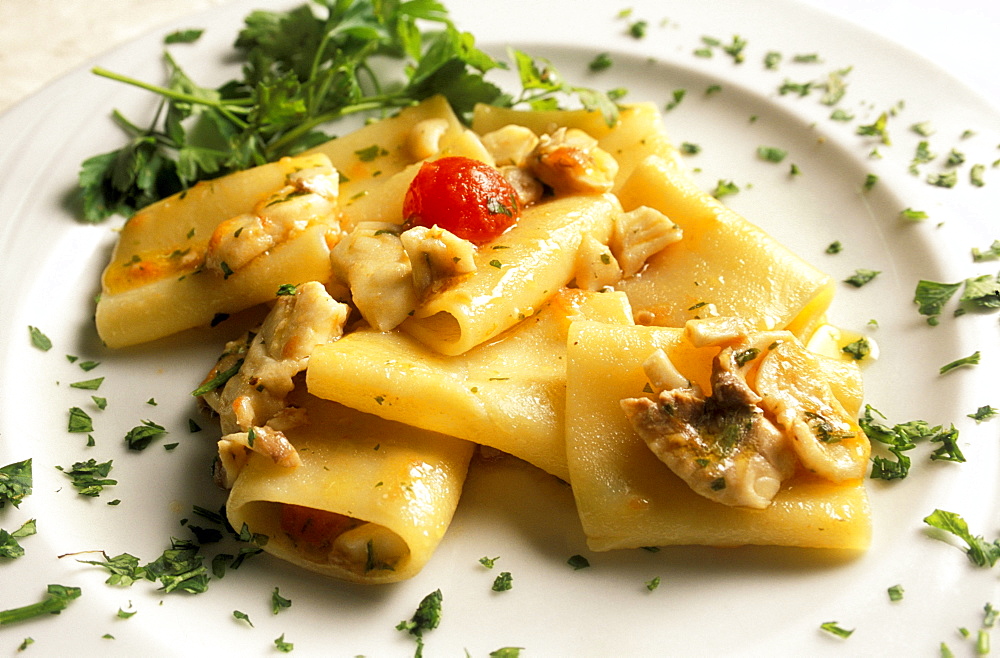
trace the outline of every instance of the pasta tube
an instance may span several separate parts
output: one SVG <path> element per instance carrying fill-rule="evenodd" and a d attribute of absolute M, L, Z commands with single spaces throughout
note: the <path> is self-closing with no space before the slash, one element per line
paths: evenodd
<path fill-rule="evenodd" d="M 728 546 L 758 544 L 860 550 L 869 545 L 871 529 L 867 495 L 861 477 L 833 482 L 800 470 L 783 483 L 770 505 L 762 509 L 726 506 L 697 494 L 654 455 L 632 428 L 619 403 L 647 388 L 647 377 L 641 365 L 656 349 L 663 349 L 683 375 L 703 390 L 708 390 L 711 359 L 720 351 L 714 346 L 696 347 L 686 340 L 682 329 L 615 325 L 581 320 L 570 327 L 567 385 L 567 453 L 572 486 L 589 546 L 595 550 L 681 544 Z M 827 371 L 810 373 L 817 378 Z"/>
<path fill-rule="evenodd" d="M 264 455 L 253 452 L 235 482 L 226 505 L 231 525 L 268 536 L 265 551 L 305 569 L 351 582 L 374 584 L 396 582 L 412 577 L 427 563 L 448 528 L 459 499 L 473 444 L 365 414 L 297 391 L 293 401 L 307 409 L 309 423 L 284 431 L 302 459 L 296 468 L 285 468 Z"/>

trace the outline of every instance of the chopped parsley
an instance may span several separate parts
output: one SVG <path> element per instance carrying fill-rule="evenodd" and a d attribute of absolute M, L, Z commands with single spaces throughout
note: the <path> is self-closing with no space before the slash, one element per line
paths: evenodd
<path fill-rule="evenodd" d="M 581 555 L 577 554 L 572 556 L 567 560 L 567 564 L 573 568 L 574 570 L 578 570 L 586 568 L 590 566 L 589 560 Z"/>
<path fill-rule="evenodd" d="M 961 286 L 961 283 L 944 283 L 925 280 L 920 280 L 917 285 L 914 296 L 914 301 L 918 306 L 918 312 L 922 315 L 933 317 L 940 315 L 944 306 Z"/>
<path fill-rule="evenodd" d="M 830 243 L 825 250 L 825 253 L 833 255 L 841 253 L 843 246 L 840 241 L 835 241 Z"/>
<path fill-rule="evenodd" d="M 508 591 L 512 589 L 512 573 L 505 571 L 499 574 L 495 579 L 492 585 L 491 589 L 496 592 Z"/>
<path fill-rule="evenodd" d="M 661 582 L 661 577 L 657 576 L 645 582 L 645 586 L 647 590 L 652 591 L 656 590 L 660 586 Z"/>
<path fill-rule="evenodd" d="M 82 409 L 78 407 L 72 407 L 69 411 L 68 427 L 67 428 L 70 433 L 88 433 L 94 430 L 91 417 Z"/>
<path fill-rule="evenodd" d="M 234 619 L 246 622 L 250 627 L 254 627 L 252 622 L 247 614 L 243 612 L 238 610 L 234 610 L 232 614 L 233 614 Z"/>
<path fill-rule="evenodd" d="M 859 126 L 856 131 L 858 135 L 876 137 L 886 146 L 891 145 L 891 141 L 888 133 L 887 126 L 889 116 L 887 112 L 883 112 L 873 123 Z"/>
<path fill-rule="evenodd" d="M 961 358 L 948 363 L 940 367 L 939 372 L 941 375 L 963 366 L 979 365 L 980 360 L 980 351 L 977 351 L 966 357 Z"/>
<path fill-rule="evenodd" d="M 72 587 L 55 584 L 50 584 L 47 588 L 47 592 L 42 601 L 17 608 L 0 611 L 0 627 L 10 624 L 27 620 L 47 614 L 58 614 L 68 606 L 70 602 L 81 596 L 81 589 L 77 587 Z"/>
<path fill-rule="evenodd" d="M 898 584 L 897 585 L 891 586 L 887 589 L 887 593 L 889 597 L 890 601 L 895 602 L 899 601 L 903 599 L 904 591 L 903 587 Z"/>
<path fill-rule="evenodd" d="M 199 29 L 186 29 L 172 32 L 164 38 L 164 44 L 170 45 L 173 44 L 188 44 L 196 42 L 202 35 L 205 30 Z"/>
<path fill-rule="evenodd" d="M 884 419 L 884 415 L 877 411 L 870 405 L 866 405 L 863 416 L 858 421 L 861 428 L 870 440 L 886 446 L 888 451 L 896 460 L 881 456 L 871 457 L 872 467 L 870 477 L 874 479 L 893 480 L 907 477 L 911 464 L 911 459 L 906 453 L 915 448 L 919 440 L 939 445 L 930 454 L 930 460 L 960 462 L 966 461 L 957 444 L 959 432 L 953 425 L 946 429 L 942 425 L 932 426 L 924 420 L 914 420 L 888 427 L 876 420 L 875 414 Z"/>
<path fill-rule="evenodd" d="M 68 384 L 72 388 L 87 390 L 98 390 L 103 382 L 105 377 L 100 377 L 92 379 L 80 381 Z"/>
<path fill-rule="evenodd" d="M 856 340 L 843 347 L 841 351 L 850 356 L 855 360 L 862 360 L 870 355 L 871 349 L 870 343 L 866 337 L 861 337 Z"/>
<path fill-rule="evenodd" d="M 981 262 L 1000 259 L 1000 240 L 994 240 L 990 246 L 984 250 L 974 247 L 971 250 L 972 258 L 974 262 Z"/>
<path fill-rule="evenodd" d="M 945 188 L 953 188 L 957 183 L 957 173 L 953 171 L 934 174 L 932 174 L 927 177 L 927 182 L 933 186 Z"/>
<path fill-rule="evenodd" d="M 36 522 L 33 518 L 24 523 L 16 530 L 9 532 L 0 527 L 0 558 L 16 559 L 22 556 L 26 553 L 17 540 L 36 534 Z"/>
<path fill-rule="evenodd" d="M 25 460 L 8 464 L 0 468 L 0 510 L 9 502 L 14 508 L 18 507 L 25 497 L 32 493 L 32 458 Z"/>
<path fill-rule="evenodd" d="M 97 497 L 103 491 L 104 487 L 116 485 L 118 480 L 108 478 L 112 465 L 112 460 L 98 464 L 95 459 L 91 458 L 87 462 L 75 462 L 68 470 L 60 466 L 55 466 L 58 470 L 63 471 L 70 479 L 73 487 L 77 489 L 79 495 L 90 497 Z"/>
<path fill-rule="evenodd" d="M 871 173 L 867 173 L 863 187 L 864 191 L 869 191 L 874 188 L 877 183 L 879 179 L 877 175 Z"/>
<path fill-rule="evenodd" d="M 711 194 L 717 199 L 720 199 L 724 197 L 738 193 L 740 191 L 738 186 L 733 182 L 720 179 L 717 183 L 716 187 Z"/>
<path fill-rule="evenodd" d="M 275 647 L 279 652 L 286 653 L 290 653 L 294 648 L 294 644 L 286 641 L 284 633 L 274 640 Z"/>
<path fill-rule="evenodd" d="M 415 658 L 420 658 L 423 654 L 424 643 L 423 634 L 427 631 L 437 628 L 440 622 L 443 595 L 440 588 L 424 597 L 419 604 L 413 616 L 408 620 L 401 621 L 395 629 L 406 632 L 416 639 L 417 645 Z"/>
<path fill-rule="evenodd" d="M 1000 411 L 989 405 L 985 405 L 978 408 L 976 412 L 966 415 L 970 418 L 974 419 L 978 423 L 988 420 L 996 416 Z"/>
<path fill-rule="evenodd" d="M 293 284 L 282 284 L 277 288 L 276 296 L 291 296 L 296 294 L 297 290 L 297 286 Z"/>
<path fill-rule="evenodd" d="M 36 327 L 32 326 L 28 327 L 31 344 L 38 349 L 44 351 L 49 351 L 52 347 L 51 339 Z"/>
<path fill-rule="evenodd" d="M 912 221 L 918 221 L 928 219 L 929 215 L 924 211 L 915 210 L 911 208 L 906 208 L 900 212 L 900 218 Z"/>
<path fill-rule="evenodd" d="M 292 605 L 292 601 L 280 595 L 278 587 L 275 587 L 271 596 L 271 603 L 272 613 L 276 615 L 282 610 L 288 608 Z"/>
<path fill-rule="evenodd" d="M 167 429 L 150 420 L 143 420 L 140 425 L 132 428 L 125 436 L 124 440 L 129 450 L 136 451 L 141 451 L 148 447 L 152 440 L 165 434 Z"/>
<path fill-rule="evenodd" d="M 980 536 L 975 536 L 970 532 L 967 522 L 958 514 L 936 508 L 933 513 L 923 519 L 924 523 L 932 527 L 952 534 L 966 543 L 965 553 L 972 563 L 981 567 L 992 567 L 1000 557 L 1000 539 L 990 542 Z"/>
<path fill-rule="evenodd" d="M 846 639 L 852 635 L 854 631 L 853 629 L 848 630 L 841 627 L 838 622 L 832 622 L 834 621 L 821 624 L 820 628 L 825 631 L 838 637 Z"/>
<path fill-rule="evenodd" d="M 613 61 L 609 53 L 603 52 L 595 56 L 588 65 L 588 69 L 592 72 L 600 72 L 608 69 L 613 65 Z"/>
<path fill-rule="evenodd" d="M 854 287 L 859 288 L 869 283 L 881 272 L 874 270 L 859 268 L 850 276 L 844 280 L 844 282 Z"/>
<path fill-rule="evenodd" d="M 783 161 L 787 155 L 787 150 L 775 147 L 759 146 L 756 151 L 758 157 L 763 160 L 774 163 L 779 163 Z"/>
<path fill-rule="evenodd" d="M 481 565 L 488 569 L 492 569 L 500 556 L 492 558 L 485 556 L 478 560 Z"/>

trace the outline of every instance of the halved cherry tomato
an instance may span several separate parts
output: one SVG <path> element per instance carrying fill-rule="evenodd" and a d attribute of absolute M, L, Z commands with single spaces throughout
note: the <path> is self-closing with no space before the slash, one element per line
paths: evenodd
<path fill-rule="evenodd" d="M 296 541 L 316 545 L 320 545 L 329 543 L 343 532 L 357 525 L 357 521 L 350 517 L 327 511 L 290 504 L 282 505 L 280 521 L 281 529 Z"/>
<path fill-rule="evenodd" d="M 452 156 L 424 163 L 411 183 L 404 199 L 403 214 L 408 225 L 431 227 L 435 225 L 476 244 L 484 244 L 494 239 L 516 222 L 520 212 L 516 191 L 496 168 L 471 158 Z"/>

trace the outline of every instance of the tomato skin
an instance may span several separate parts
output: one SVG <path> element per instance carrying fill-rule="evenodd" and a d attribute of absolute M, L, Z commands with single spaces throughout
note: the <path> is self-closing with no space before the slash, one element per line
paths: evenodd
<path fill-rule="evenodd" d="M 322 545 L 330 543 L 341 533 L 358 524 L 354 519 L 332 512 L 290 504 L 283 504 L 281 511 L 280 524 L 283 531 L 296 541 L 314 545 Z"/>
<path fill-rule="evenodd" d="M 460 156 L 451 156 L 424 163 L 407 190 L 403 205 L 403 215 L 408 226 L 437 226 L 478 245 L 489 242 L 501 234 L 516 222 L 520 212 L 516 191 L 496 168 L 476 160 Z"/>

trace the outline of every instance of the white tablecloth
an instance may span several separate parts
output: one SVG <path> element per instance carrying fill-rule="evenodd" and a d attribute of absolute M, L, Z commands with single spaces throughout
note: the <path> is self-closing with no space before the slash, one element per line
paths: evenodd
<path fill-rule="evenodd" d="M 0 0 L 0 111 L 43 86 L 53 78 L 82 64 L 94 56 L 124 41 L 137 37 L 168 21 L 228 0 Z M 800 0 L 805 3 L 850 20 L 901 44 L 935 62 L 1000 107 L 1000 74 L 996 70 L 1000 60 L 995 50 L 1000 26 L 1000 1 L 996 0 L 818 0 Z"/>

